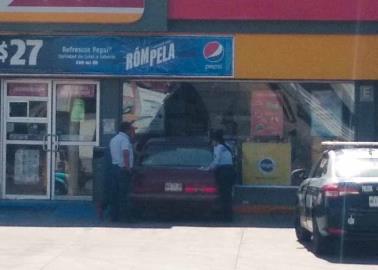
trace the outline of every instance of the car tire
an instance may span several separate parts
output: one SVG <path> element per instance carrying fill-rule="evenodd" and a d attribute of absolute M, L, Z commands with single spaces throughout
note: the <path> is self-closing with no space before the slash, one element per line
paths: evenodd
<path fill-rule="evenodd" d="M 301 226 L 300 222 L 300 218 L 299 214 L 296 214 L 294 228 L 295 226 L 295 231 L 297 239 L 300 242 L 309 242 L 311 239 L 311 233 Z"/>
<path fill-rule="evenodd" d="M 315 218 L 313 218 L 313 242 L 313 252 L 317 255 L 323 255 L 329 252 L 329 246 L 330 242 L 328 238 L 322 235 L 321 234 L 320 232 Z"/>

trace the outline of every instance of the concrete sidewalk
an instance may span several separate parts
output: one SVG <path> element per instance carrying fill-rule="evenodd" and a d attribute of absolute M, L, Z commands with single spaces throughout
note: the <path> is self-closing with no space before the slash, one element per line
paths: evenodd
<path fill-rule="evenodd" d="M 203 270 L 213 269 L 220 270 L 237 269 L 239 249 L 245 231 L 251 227 L 267 229 L 272 228 L 291 228 L 291 217 L 286 215 L 242 216 L 236 216 L 235 221 L 231 223 L 224 223 L 201 217 L 169 219 L 169 221 L 152 218 L 143 219 L 131 224 L 125 223 L 114 223 L 98 219 L 94 203 L 82 201 L 7 201 L 0 201 L 0 269 L 50 270 L 69 269 L 147 269 L 164 269 L 171 270 L 184 269 Z"/>
<path fill-rule="evenodd" d="M 174 219 L 167 221 L 148 219 L 129 224 L 125 223 L 114 223 L 98 220 L 94 205 L 90 202 L 66 201 L 42 202 L 0 201 L 0 269 L 9 270 L 85 270 L 89 269 L 94 270 L 215 270 L 275 270 L 280 269 L 301 270 L 305 269 L 314 270 L 322 269 L 333 270 L 377 270 L 378 258 L 375 249 L 370 248 L 343 260 L 346 264 L 340 264 L 340 257 L 318 258 L 304 246 L 296 241 L 291 215 L 238 215 L 233 223 L 224 223 L 198 218 Z"/>

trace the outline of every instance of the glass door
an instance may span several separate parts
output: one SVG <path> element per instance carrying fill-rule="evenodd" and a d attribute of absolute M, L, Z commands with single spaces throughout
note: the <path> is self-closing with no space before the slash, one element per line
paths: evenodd
<path fill-rule="evenodd" d="M 99 143 L 99 82 L 73 80 L 69 81 L 33 80 L 9 80 L 4 82 L 3 101 L 3 147 L 2 151 L 3 183 L 3 197 L 20 199 L 31 198 L 60 199 L 80 199 L 92 197 L 93 173 L 92 167 L 93 149 Z"/>
<path fill-rule="evenodd" d="M 58 198 L 67 198 L 78 199 L 92 196 L 93 177 L 92 162 L 94 146 L 98 145 L 99 139 L 99 86 L 97 82 L 87 81 L 55 81 L 53 87 L 53 135 L 51 136 L 53 152 L 52 162 L 54 179 L 53 184 L 53 188 L 54 192 L 53 197 Z"/>
<path fill-rule="evenodd" d="M 49 154 L 51 142 L 51 136 L 49 135 L 51 130 L 51 85 L 49 81 L 37 80 L 25 80 L 19 81 L 13 80 L 9 80 L 4 82 L 3 109 L 4 116 L 3 127 L 4 137 L 3 158 L 3 186 L 3 197 L 10 198 L 50 198 L 50 168 L 51 158 Z"/>

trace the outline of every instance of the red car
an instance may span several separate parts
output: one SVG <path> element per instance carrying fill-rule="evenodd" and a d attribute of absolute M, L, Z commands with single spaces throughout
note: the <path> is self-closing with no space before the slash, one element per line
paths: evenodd
<path fill-rule="evenodd" d="M 219 210 L 219 196 L 213 171 L 205 171 L 202 167 L 207 167 L 211 162 L 213 158 L 212 150 L 209 144 L 208 140 L 199 138 L 188 138 L 167 138 L 151 139 L 145 144 L 140 157 L 137 163 L 137 169 L 132 181 L 130 199 L 134 214 L 145 209 L 149 209 L 186 212 L 193 213 L 201 213 L 205 211 L 212 211 Z"/>

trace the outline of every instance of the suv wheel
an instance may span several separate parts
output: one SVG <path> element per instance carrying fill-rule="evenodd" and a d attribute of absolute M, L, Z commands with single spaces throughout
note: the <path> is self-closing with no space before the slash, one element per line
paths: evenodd
<path fill-rule="evenodd" d="M 311 233 L 301 226 L 300 221 L 300 217 L 299 213 L 297 213 L 295 218 L 295 222 L 294 227 L 295 225 L 295 230 L 296 236 L 299 242 L 309 242 L 311 239 Z"/>
<path fill-rule="evenodd" d="M 319 255 L 326 254 L 328 250 L 330 244 L 327 238 L 321 235 L 316 221 L 314 217 L 313 220 L 313 250 L 316 255 Z"/>

